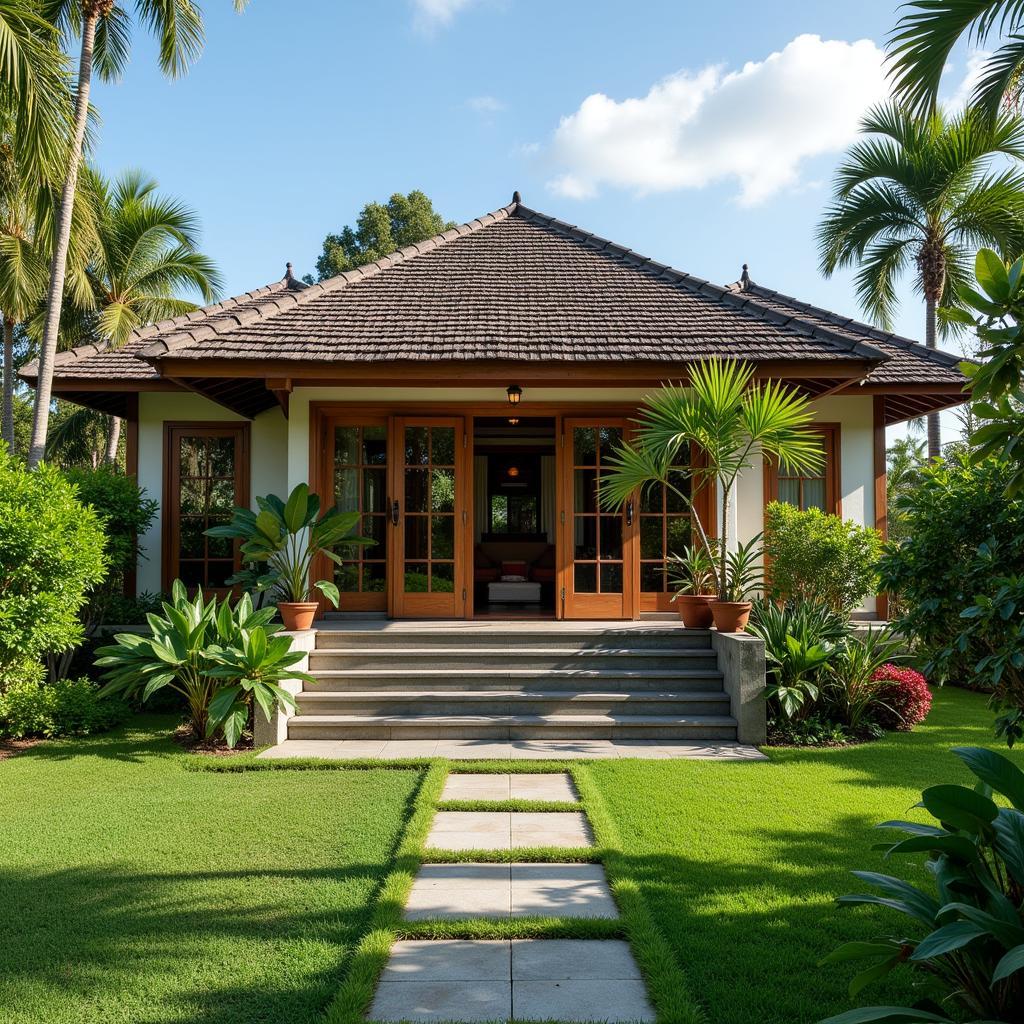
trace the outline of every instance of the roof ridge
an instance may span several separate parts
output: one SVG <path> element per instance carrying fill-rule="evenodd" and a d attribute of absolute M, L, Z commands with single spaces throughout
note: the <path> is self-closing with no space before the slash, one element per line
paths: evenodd
<path fill-rule="evenodd" d="M 439 248 L 459 238 L 479 231 L 512 215 L 520 203 L 514 202 L 485 215 L 449 229 L 425 240 L 413 243 L 384 256 L 377 260 L 306 287 L 298 291 L 288 291 L 283 295 L 274 294 L 268 301 L 255 307 L 222 317 L 204 318 L 202 323 L 191 329 L 186 327 L 167 336 L 142 349 L 137 355 L 144 360 L 153 361 L 171 353 L 177 348 L 190 345 L 224 333 L 218 326 L 225 322 L 227 330 L 249 325 L 275 312 L 306 303 L 319 296 L 341 290 L 360 281 L 373 277 L 388 268 Z M 249 295 L 228 301 L 238 304 L 247 299 Z"/>
<path fill-rule="evenodd" d="M 641 270 L 657 271 L 656 278 L 667 284 L 684 287 L 696 293 L 728 302 L 740 310 L 747 308 L 761 320 L 781 326 L 792 326 L 809 336 L 829 341 L 838 348 L 877 362 L 889 361 L 888 354 L 866 343 L 854 341 L 842 335 L 797 317 L 789 317 L 740 295 L 732 286 L 722 286 L 677 269 L 596 235 L 569 223 L 524 206 L 520 202 L 515 211 L 516 215 L 535 223 L 559 231 L 604 254 L 616 256 Z"/>
<path fill-rule="evenodd" d="M 727 287 L 737 293 L 755 292 L 765 299 L 775 299 L 798 310 L 809 312 L 841 327 L 857 331 L 870 337 L 905 349 L 909 349 L 922 356 L 945 366 L 958 367 L 965 359 L 941 349 L 932 349 L 918 341 L 871 325 L 852 317 L 845 316 L 781 292 L 750 281 L 745 285 L 741 282 L 735 282 Z"/>

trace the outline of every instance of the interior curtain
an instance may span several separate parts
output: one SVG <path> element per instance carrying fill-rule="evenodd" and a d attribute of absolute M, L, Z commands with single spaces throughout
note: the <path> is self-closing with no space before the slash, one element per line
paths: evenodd
<path fill-rule="evenodd" d="M 478 456 L 473 458 L 474 472 L 473 486 L 474 504 L 474 522 L 475 542 L 480 542 L 483 533 L 487 532 L 489 524 L 488 493 L 488 461 L 487 456 Z"/>
<path fill-rule="evenodd" d="M 546 534 L 549 543 L 555 543 L 556 495 L 556 474 L 555 455 L 543 455 L 541 459 L 541 482 L 540 523 L 541 530 Z"/>

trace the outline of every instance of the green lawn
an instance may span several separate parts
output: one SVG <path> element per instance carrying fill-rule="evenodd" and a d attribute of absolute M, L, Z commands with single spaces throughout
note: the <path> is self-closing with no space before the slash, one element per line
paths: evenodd
<path fill-rule="evenodd" d="M 0 765 L 0 1021 L 21 1024 L 115 1024 L 312 1022 L 336 994 L 349 956 L 368 919 L 368 905 L 388 870 L 421 777 L 415 770 L 222 774 L 186 771 L 186 756 L 167 739 L 171 719 L 137 719 L 130 730 L 88 740 L 45 744 Z"/>
<path fill-rule="evenodd" d="M 904 918 L 882 910 L 833 908 L 834 896 L 861 888 L 850 869 L 889 870 L 871 845 L 892 834 L 872 830 L 879 821 L 918 815 L 908 811 L 923 787 L 940 782 L 973 780 L 948 749 L 957 745 L 986 745 L 1006 751 L 992 740 L 992 717 L 982 696 L 948 688 L 938 692 L 930 718 L 913 733 L 850 749 L 772 750 L 770 763 L 730 764 L 688 761 L 596 762 L 586 767 L 621 835 L 623 875 L 638 884 L 712 1024 L 807 1024 L 850 1007 L 845 988 L 855 968 L 816 967 L 819 958 L 843 941 L 872 935 L 889 926 L 902 931 Z M 862 993 L 862 1004 L 910 1000 L 910 974 Z M 1024 767 L 1024 751 L 1010 755 Z M 892 872 L 899 873 L 906 859 L 901 858 Z"/>

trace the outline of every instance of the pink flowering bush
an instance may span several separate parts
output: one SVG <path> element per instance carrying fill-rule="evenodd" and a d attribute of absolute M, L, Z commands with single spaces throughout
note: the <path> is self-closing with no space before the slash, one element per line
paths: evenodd
<path fill-rule="evenodd" d="M 909 731 L 926 718 L 932 703 L 932 696 L 923 675 L 912 669 L 899 667 L 893 664 L 885 664 L 875 671 L 872 681 L 882 684 L 878 693 L 878 703 L 875 707 L 873 717 L 878 724 L 888 730 Z"/>

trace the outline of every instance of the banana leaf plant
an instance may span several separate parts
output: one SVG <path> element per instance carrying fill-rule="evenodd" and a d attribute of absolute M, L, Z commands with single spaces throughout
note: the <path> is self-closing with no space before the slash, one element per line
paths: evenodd
<path fill-rule="evenodd" d="M 335 506 L 320 516 L 320 499 L 304 482 L 294 487 L 286 502 L 274 494 L 256 498 L 259 512 L 235 506 L 231 522 L 206 530 L 207 536 L 241 540 L 241 556 L 245 567 L 226 582 L 259 591 L 274 590 L 284 602 L 304 602 L 309 600 L 314 590 L 318 590 L 337 608 L 340 597 L 337 586 L 327 579 L 310 584 L 310 572 L 315 559 L 321 554 L 337 565 L 342 565 L 342 557 L 332 549 L 344 542 L 346 548 L 373 544 L 373 540 L 352 535 L 361 522 L 359 512 L 343 512 Z"/>
<path fill-rule="evenodd" d="M 861 960 L 869 965 L 850 982 L 850 998 L 903 964 L 929 978 L 929 989 L 940 1002 L 928 998 L 911 1007 L 865 1006 L 829 1018 L 821 1024 L 872 1024 L 934 1021 L 938 1024 L 1006 1024 L 1024 1020 L 1024 771 L 1003 755 L 983 748 L 961 747 L 953 750 L 977 779 L 975 786 L 937 785 L 924 790 L 918 806 L 931 814 L 937 824 L 889 820 L 878 827 L 903 831 L 908 838 L 877 846 L 887 857 L 925 854 L 925 866 L 934 881 L 934 891 L 927 891 L 896 877 L 866 870 L 853 873 L 877 892 L 839 897 L 842 906 L 879 906 L 903 914 L 917 938 L 902 930 L 873 940 L 848 942 L 821 961 L 830 964 Z M 993 793 L 1006 799 L 996 804 Z"/>
<path fill-rule="evenodd" d="M 151 634 L 117 634 L 115 644 L 98 649 L 96 663 L 107 680 L 100 693 L 138 697 L 143 704 L 164 687 L 183 695 L 194 736 L 207 740 L 222 731 L 228 746 L 235 747 L 256 705 L 269 720 L 278 703 L 294 709 L 294 699 L 280 684 L 287 679 L 313 679 L 307 674 L 292 668 L 304 655 L 291 649 L 290 638 L 273 636 L 281 627 L 271 624 L 274 608 L 255 609 L 247 593 L 232 606 L 231 601 L 204 600 L 201 591 L 190 599 L 180 579 L 172 585 L 171 601 L 162 603 L 163 616 L 151 613 L 147 616 Z"/>

